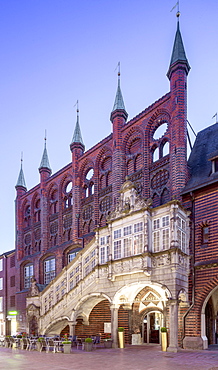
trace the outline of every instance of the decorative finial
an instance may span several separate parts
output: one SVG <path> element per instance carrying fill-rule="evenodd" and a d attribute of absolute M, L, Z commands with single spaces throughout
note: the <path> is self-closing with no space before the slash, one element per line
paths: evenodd
<path fill-rule="evenodd" d="M 21 165 L 22 167 L 23 157 L 23 152 L 21 152 Z"/>
<path fill-rule="evenodd" d="M 176 4 L 175 4 L 171 10 L 171 13 L 177 6 L 177 11 L 176 16 L 178 19 L 180 15 L 179 6 L 179 0 L 178 0 Z"/>
<path fill-rule="evenodd" d="M 46 128 L 45 130 L 45 138 L 44 136 L 45 145 L 46 147 L 47 134 Z"/>
<path fill-rule="evenodd" d="M 118 71 L 118 77 L 120 77 L 120 63 L 119 61 L 114 71 L 114 73 L 117 69 Z"/>

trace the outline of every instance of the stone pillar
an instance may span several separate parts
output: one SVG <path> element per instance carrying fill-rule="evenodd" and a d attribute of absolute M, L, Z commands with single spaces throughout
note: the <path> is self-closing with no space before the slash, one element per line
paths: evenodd
<path fill-rule="evenodd" d="M 75 320 L 75 322 L 71 321 L 73 322 L 69 322 L 69 335 L 73 337 L 75 336 L 75 327 L 77 323 Z"/>
<path fill-rule="evenodd" d="M 117 333 L 118 329 L 118 306 L 114 305 L 111 305 L 110 310 L 111 308 L 111 336 L 113 343 L 113 348 L 117 348 L 118 346 L 118 337 Z"/>
<path fill-rule="evenodd" d="M 169 321 L 170 325 L 169 329 L 170 331 L 169 342 L 169 346 L 167 349 L 168 352 L 177 352 L 178 350 L 178 300 L 174 299 L 173 299 L 169 301 L 169 314 L 170 319 Z"/>

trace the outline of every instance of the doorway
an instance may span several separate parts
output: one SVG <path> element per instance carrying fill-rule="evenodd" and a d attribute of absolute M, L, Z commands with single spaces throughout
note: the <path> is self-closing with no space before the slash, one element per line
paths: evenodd
<path fill-rule="evenodd" d="M 160 344 L 160 327 L 163 326 L 163 315 L 164 314 L 159 311 L 153 311 L 146 314 L 143 319 L 142 331 L 142 335 L 144 342 L 144 343 L 151 344 Z"/>

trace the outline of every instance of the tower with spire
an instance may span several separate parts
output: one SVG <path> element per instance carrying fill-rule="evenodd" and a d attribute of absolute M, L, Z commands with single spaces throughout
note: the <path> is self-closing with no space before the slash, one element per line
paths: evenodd
<path fill-rule="evenodd" d="M 79 227 L 80 205 L 80 198 L 81 180 L 79 177 L 79 160 L 83 154 L 85 150 L 85 146 L 83 142 L 80 126 L 79 121 L 79 111 L 78 100 L 77 103 L 77 116 L 75 128 L 73 135 L 72 141 L 70 145 L 70 149 L 72 154 L 72 197 L 73 201 L 72 220 L 73 228 L 72 226 L 73 234 L 73 238 L 76 240 L 79 236 Z"/>
<path fill-rule="evenodd" d="M 171 154 L 171 185 L 172 197 L 178 197 L 180 191 L 185 185 L 188 179 L 187 156 L 187 78 L 190 68 L 186 55 L 180 30 L 179 17 L 181 13 L 177 12 L 177 28 L 172 53 L 169 67 L 167 75 L 170 81 L 171 107 L 171 146 L 170 150 Z"/>
<path fill-rule="evenodd" d="M 23 159 L 21 155 L 21 165 L 19 174 L 17 182 L 15 187 L 16 191 L 15 209 L 15 213 L 16 231 L 17 229 L 16 238 L 16 243 L 17 247 L 16 250 L 16 254 L 17 258 L 21 258 L 22 254 L 22 226 L 23 222 L 21 206 L 22 204 L 22 197 L 27 191 L 27 190 L 23 169 Z"/>
<path fill-rule="evenodd" d="M 121 131 L 126 122 L 128 117 L 128 113 L 126 111 L 120 85 L 120 61 L 118 64 L 118 83 L 117 90 L 113 107 L 110 118 L 112 123 L 113 133 L 113 167 L 112 165 L 113 171 L 113 203 L 115 203 L 117 198 L 123 181 L 124 173 L 124 155 L 122 147 L 122 136 Z"/>

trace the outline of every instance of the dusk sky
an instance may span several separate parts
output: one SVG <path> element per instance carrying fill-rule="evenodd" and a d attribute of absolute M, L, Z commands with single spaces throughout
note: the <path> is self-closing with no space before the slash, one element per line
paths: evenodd
<path fill-rule="evenodd" d="M 110 115 L 114 102 L 117 85 L 117 63 L 121 62 L 121 87 L 126 108 L 130 119 L 169 91 L 169 82 L 166 76 L 170 60 L 176 29 L 176 8 L 171 12 L 176 0 L 35 0 L 0 0 L 0 43 L 1 47 L 0 70 L 1 77 L 0 92 L 0 120 L 1 124 L 0 151 L 1 190 L 0 195 L 0 253 L 15 249 L 15 222 L 14 201 L 16 196 L 15 187 L 20 169 L 21 152 L 23 152 L 23 167 L 27 188 L 30 189 L 39 183 L 39 167 L 43 153 L 45 129 L 47 132 L 47 149 L 53 174 L 71 161 L 70 145 L 76 121 L 76 111 L 75 102 L 79 100 L 81 130 L 86 150 L 111 133 Z M 188 79 L 188 119 L 196 132 L 214 123 L 212 117 L 218 110 L 218 30 L 217 26 L 218 12 L 218 0 L 180 0 L 180 27 L 187 57 L 191 68 Z"/>

